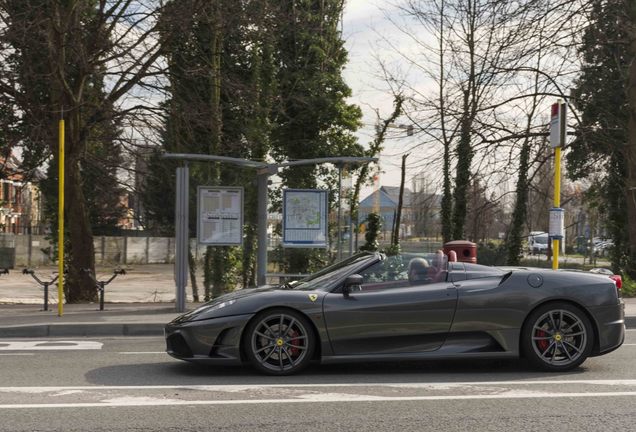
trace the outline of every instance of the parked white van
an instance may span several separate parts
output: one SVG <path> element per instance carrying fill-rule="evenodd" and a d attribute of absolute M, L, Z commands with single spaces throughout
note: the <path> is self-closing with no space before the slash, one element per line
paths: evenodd
<path fill-rule="evenodd" d="M 531 231 L 528 237 L 528 253 L 533 254 L 546 254 L 548 250 L 549 235 L 545 232 L 541 231 Z"/>

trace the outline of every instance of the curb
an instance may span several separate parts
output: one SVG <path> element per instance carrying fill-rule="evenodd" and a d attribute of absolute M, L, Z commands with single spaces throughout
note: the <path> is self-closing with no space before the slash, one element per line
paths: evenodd
<path fill-rule="evenodd" d="M 131 324 L 113 323 L 100 324 L 90 323 L 76 323 L 74 324 L 41 324 L 0 327 L 0 338 L 30 338 L 53 337 L 97 337 L 120 336 L 163 336 L 165 323 L 135 323 Z"/>

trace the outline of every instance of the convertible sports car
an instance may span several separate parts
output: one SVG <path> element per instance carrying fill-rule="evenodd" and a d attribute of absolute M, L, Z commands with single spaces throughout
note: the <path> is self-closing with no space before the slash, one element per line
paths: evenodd
<path fill-rule="evenodd" d="M 337 362 L 463 358 L 498 358 L 523 357 L 539 368 L 551 371 L 565 371 L 579 366 L 587 357 L 601 355 L 617 349 L 624 341 L 624 306 L 617 283 L 606 275 L 573 271 L 558 271 L 528 268 L 498 268 L 460 262 L 449 262 L 442 253 L 387 256 L 379 253 L 362 253 L 331 266 L 305 279 L 282 285 L 239 290 L 213 300 L 173 320 L 165 329 L 167 352 L 177 359 L 212 364 L 228 364 L 251 363 L 257 370 L 274 375 L 285 375 L 299 372 L 312 361 Z"/>

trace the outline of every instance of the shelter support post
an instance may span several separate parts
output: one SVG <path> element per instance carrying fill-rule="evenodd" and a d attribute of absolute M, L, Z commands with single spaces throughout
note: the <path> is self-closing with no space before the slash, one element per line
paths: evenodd
<path fill-rule="evenodd" d="M 188 277 L 189 230 L 189 170 L 187 165 L 176 169 L 176 181 L 177 185 L 176 190 L 175 237 L 175 283 L 176 287 L 175 308 L 177 312 L 184 312 L 186 305 L 186 289 Z"/>
<path fill-rule="evenodd" d="M 260 169 L 257 174 L 257 194 L 258 198 L 257 203 L 257 281 L 258 286 L 266 285 L 266 279 L 268 255 L 267 217 L 268 197 L 268 184 L 270 175 L 278 171 L 276 168 L 267 167 L 269 168 Z"/>

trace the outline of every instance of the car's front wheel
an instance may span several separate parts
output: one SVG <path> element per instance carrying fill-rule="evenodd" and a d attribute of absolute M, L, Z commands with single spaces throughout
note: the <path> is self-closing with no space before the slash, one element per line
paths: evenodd
<path fill-rule="evenodd" d="M 272 309 L 259 314 L 248 324 L 243 341 L 246 355 L 251 364 L 257 369 L 270 375 L 287 375 L 296 373 L 305 368 L 311 360 L 316 346 L 316 339 L 311 325 L 306 317 L 296 311 L 285 309 Z"/>
<path fill-rule="evenodd" d="M 522 329 L 522 351 L 525 357 L 534 365 L 541 369 L 551 371 L 564 371 L 572 369 L 583 363 L 590 354 L 594 343 L 594 333 L 589 319 L 580 308 L 565 302 L 555 302 L 541 306 L 529 315 Z"/>

